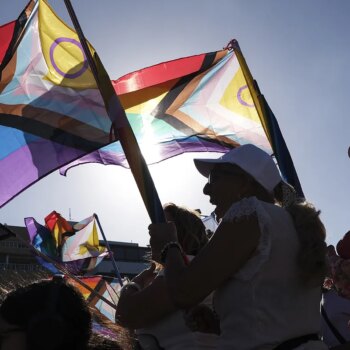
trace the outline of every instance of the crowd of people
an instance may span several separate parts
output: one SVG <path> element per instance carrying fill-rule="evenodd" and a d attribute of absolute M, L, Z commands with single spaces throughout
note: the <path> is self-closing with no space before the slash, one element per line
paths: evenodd
<path fill-rule="evenodd" d="M 121 288 L 115 323 L 106 320 L 94 310 L 88 308 L 80 293 L 62 278 L 39 281 L 4 292 L 0 310 L 0 349 L 120 349 L 169 350 L 181 349 L 294 350 L 350 349 L 350 267 L 350 232 L 346 234 L 336 247 L 325 245 L 326 231 L 319 217 L 320 212 L 304 199 L 299 197 L 292 187 L 283 180 L 275 163 L 267 153 L 252 145 L 244 145 L 230 151 L 217 159 L 195 159 L 195 167 L 208 180 L 203 190 L 215 208 L 215 215 L 219 225 L 209 239 L 204 225 L 197 212 L 171 203 L 164 205 L 166 222 L 149 225 L 151 254 L 149 267 Z M 92 326 L 94 321 L 114 331 L 118 336 L 114 338 L 93 333 Z"/>

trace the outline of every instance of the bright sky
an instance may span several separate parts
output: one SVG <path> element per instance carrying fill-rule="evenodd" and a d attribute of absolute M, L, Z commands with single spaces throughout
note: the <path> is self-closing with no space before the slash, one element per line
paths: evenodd
<path fill-rule="evenodd" d="M 73 0 L 72 2 L 85 34 L 99 54 L 111 78 L 115 79 L 127 73 L 150 65 L 185 56 L 219 50 L 234 38 L 238 40 L 249 67 L 277 118 L 293 159 L 307 199 L 322 211 L 322 217 L 328 232 L 328 242 L 335 244 L 350 227 L 349 211 L 350 187 L 350 160 L 348 156 L 350 121 L 349 113 L 350 51 L 348 40 L 350 36 L 350 2 L 346 0 L 331 1 L 327 0 L 216 0 L 130 0 L 126 1 L 104 0 Z M 108 240 L 136 242 L 142 245 L 148 244 L 147 226 L 150 222 L 130 171 L 117 166 L 83 165 L 69 171 L 67 177 L 62 177 L 56 172 L 45 178 L 17 197 L 0 210 L 0 222 L 15 225 L 23 225 L 23 217 L 32 216 L 42 223 L 45 216 L 54 209 L 65 217 L 80 221 L 94 212 L 98 214 Z M 162 203 L 169 201 L 195 208 L 201 208 L 202 213 L 209 214 L 213 208 L 201 191 L 206 179 L 197 173 L 191 159 L 209 154 L 187 154 L 150 167 Z M 7 1 L 0 14 L 0 25 L 16 18 L 28 0 Z M 50 5 L 70 24 L 63 0 L 50 0 Z"/>

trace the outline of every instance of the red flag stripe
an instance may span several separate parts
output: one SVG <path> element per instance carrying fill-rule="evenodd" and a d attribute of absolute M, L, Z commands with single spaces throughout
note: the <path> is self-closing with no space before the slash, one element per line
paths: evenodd
<path fill-rule="evenodd" d="M 0 27 L 0 65 L 5 55 L 9 45 L 13 36 L 16 20 L 11 22 L 10 22 L 1 26 Z"/>

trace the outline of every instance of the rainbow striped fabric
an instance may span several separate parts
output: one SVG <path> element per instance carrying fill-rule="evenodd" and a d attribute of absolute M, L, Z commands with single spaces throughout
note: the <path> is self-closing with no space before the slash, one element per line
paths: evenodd
<path fill-rule="evenodd" d="M 119 298 L 119 294 L 121 287 L 117 278 L 110 277 L 106 276 L 97 276 L 93 276 L 79 277 L 81 281 L 87 285 L 112 303 L 117 305 Z M 113 322 L 115 322 L 115 309 L 93 294 L 83 286 L 67 276 L 68 281 L 76 287 L 82 294 L 87 301 L 90 306 L 95 308 L 102 314 L 106 317 Z M 127 282 L 127 279 L 124 279 L 123 283 Z"/>
<path fill-rule="evenodd" d="M 205 151 L 224 152 L 233 147 L 248 143 L 252 143 L 272 154 L 271 147 L 264 131 L 241 68 L 233 49 L 220 51 L 183 58 L 163 63 L 128 74 L 113 82 L 114 87 L 124 108 L 144 156 L 148 164 L 155 163 L 185 152 L 200 152 Z M 61 173 L 65 174 L 70 167 L 85 163 L 94 162 L 108 164 L 128 165 L 119 142 L 115 142 L 81 158 L 66 166 L 61 168 Z"/>
<path fill-rule="evenodd" d="M 46 175 L 71 161 L 106 145 L 111 141 L 110 132 L 112 123 L 106 111 L 104 102 L 98 89 L 76 33 L 56 16 L 45 0 L 40 0 L 26 9 L 15 24 L 3 26 L 2 31 L 7 34 L 6 41 L 2 41 L 2 62 L 0 69 L 0 207 L 20 192 Z M 97 63 L 98 71 L 104 71 L 98 60 Z M 94 56 L 94 50 L 90 45 L 90 50 Z"/>
<path fill-rule="evenodd" d="M 13 21 L 1 26 L 0 27 L 0 39 L 1 37 L 0 46 L 0 64 L 1 64 L 9 47 L 12 37 L 13 37 L 16 21 Z"/>
<path fill-rule="evenodd" d="M 95 216 L 92 216 L 72 226 L 57 212 L 55 210 L 45 217 L 45 226 L 41 225 L 32 217 L 25 218 L 25 225 L 28 232 L 30 243 L 38 250 L 46 255 L 68 271 L 73 274 L 82 274 L 95 268 L 108 254 L 106 248 L 99 245 L 99 239 Z M 38 262 L 51 271 L 55 273 L 61 272 L 52 264 L 40 257 L 37 257 Z"/>
<path fill-rule="evenodd" d="M 27 5 L 16 20 L 10 22 L 0 26 L 0 64 L 6 65 L 9 60 L 12 56 L 18 40 L 29 17 L 35 5 L 35 0 L 30 0 Z"/>
<path fill-rule="evenodd" d="M 72 261 L 80 259 L 91 258 L 100 258 L 106 256 L 107 254 L 106 248 L 99 245 L 99 238 L 97 225 L 95 217 L 92 216 L 78 223 L 73 226 L 74 234 L 66 238 L 62 248 L 61 254 L 63 262 Z"/>
<path fill-rule="evenodd" d="M 31 185 L 59 167 L 63 175 L 70 167 L 89 162 L 130 166 L 152 222 L 160 222 L 164 220 L 161 204 L 144 159 L 150 164 L 187 152 L 215 151 L 222 152 L 243 144 L 252 143 L 270 153 L 274 153 L 285 179 L 302 191 L 291 158 L 276 120 L 262 96 L 253 86 L 253 80 L 246 64 L 242 64 L 242 54 L 233 45 L 223 50 L 179 59 L 163 63 L 131 73 L 111 83 L 93 48 L 89 44 L 89 49 L 95 61 L 97 78 L 103 97 L 98 88 L 77 35 L 54 13 L 45 0 L 31 1 L 16 22 L 0 27 L 0 33 L 6 33 L 0 40 L 0 150 L 0 207 Z"/>

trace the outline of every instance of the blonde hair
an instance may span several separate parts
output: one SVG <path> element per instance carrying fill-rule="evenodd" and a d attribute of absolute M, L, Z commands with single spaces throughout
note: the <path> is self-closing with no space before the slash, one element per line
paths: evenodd
<path fill-rule="evenodd" d="M 169 213 L 172 217 L 177 230 L 178 238 L 179 242 L 186 254 L 192 255 L 196 255 L 208 241 L 205 227 L 200 217 L 199 213 L 195 211 L 182 206 L 178 206 L 173 203 L 166 203 L 163 207 L 164 211 Z"/>
<path fill-rule="evenodd" d="M 326 235 L 326 230 L 319 216 L 321 212 L 304 199 L 300 199 L 293 202 L 284 208 L 291 214 L 298 236 L 300 244 L 300 249 L 298 253 L 298 263 L 301 279 L 305 284 L 314 285 L 322 285 L 327 272 L 327 261 L 326 259 L 327 245 L 325 241 Z M 276 186 L 274 191 L 275 199 L 281 204 L 283 200 L 282 182 Z"/>

